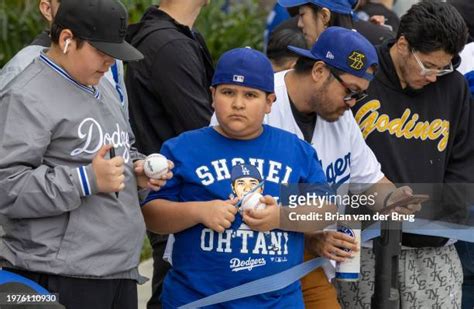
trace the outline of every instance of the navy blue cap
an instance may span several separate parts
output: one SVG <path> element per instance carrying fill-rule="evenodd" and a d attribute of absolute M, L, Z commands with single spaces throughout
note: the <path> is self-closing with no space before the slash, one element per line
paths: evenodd
<path fill-rule="evenodd" d="M 261 90 L 265 92 L 272 93 L 274 92 L 274 75 L 271 63 L 267 57 L 262 53 L 256 50 L 249 48 L 237 48 L 226 52 L 221 56 L 217 63 L 214 75 L 212 81 L 212 86 L 216 86 L 222 84 L 233 84 Z"/>
<path fill-rule="evenodd" d="M 284 7 L 288 8 L 295 7 L 307 4 L 313 4 L 319 7 L 326 8 L 333 12 L 349 15 L 352 13 L 353 1 L 349 0 L 278 0 L 278 4 Z"/>
<path fill-rule="evenodd" d="M 289 49 L 299 55 L 316 60 L 320 60 L 330 66 L 355 76 L 369 80 L 373 79 L 374 75 L 366 72 L 368 68 L 374 65 L 378 65 L 378 57 L 374 46 L 362 35 L 355 31 L 340 27 L 329 27 L 321 34 L 311 50 L 308 50 L 292 46 L 288 46 Z"/>
<path fill-rule="evenodd" d="M 233 167 L 231 173 L 231 182 L 233 183 L 235 180 L 246 177 L 257 179 L 260 183 L 262 180 L 262 178 L 260 173 L 256 167 L 252 165 L 248 164 L 240 164 Z"/>

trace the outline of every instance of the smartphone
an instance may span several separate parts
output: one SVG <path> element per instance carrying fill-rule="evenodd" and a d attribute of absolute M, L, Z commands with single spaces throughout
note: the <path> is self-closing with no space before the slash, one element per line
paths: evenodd
<path fill-rule="evenodd" d="M 393 203 L 389 205 L 382 209 L 380 210 L 385 213 L 392 211 L 394 208 L 399 207 L 404 207 L 408 205 L 409 204 L 417 204 L 422 203 L 430 199 L 429 195 L 423 194 L 414 194 L 414 195 Z"/>

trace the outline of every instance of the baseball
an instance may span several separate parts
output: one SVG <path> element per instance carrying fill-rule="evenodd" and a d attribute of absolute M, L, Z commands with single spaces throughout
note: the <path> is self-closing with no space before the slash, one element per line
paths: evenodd
<path fill-rule="evenodd" d="M 252 193 L 244 196 L 243 199 L 241 207 L 242 211 L 246 209 L 253 209 L 257 210 L 264 209 L 266 208 L 266 204 L 261 202 L 260 199 L 263 195 L 257 192 Z"/>
<path fill-rule="evenodd" d="M 162 176 L 168 172 L 168 161 L 166 157 L 160 154 L 154 153 L 156 154 L 150 154 L 150 155 L 146 157 L 144 164 L 144 173 L 150 178 L 154 179 L 158 179 Z"/>

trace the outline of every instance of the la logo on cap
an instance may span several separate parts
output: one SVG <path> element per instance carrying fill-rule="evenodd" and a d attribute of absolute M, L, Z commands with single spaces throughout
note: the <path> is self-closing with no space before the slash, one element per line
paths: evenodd
<path fill-rule="evenodd" d="M 243 83 L 245 79 L 245 77 L 241 75 L 233 75 L 233 81 L 236 82 Z"/>
<path fill-rule="evenodd" d="M 326 58 L 330 59 L 334 59 L 334 55 L 330 52 L 332 51 L 328 51 L 326 55 Z"/>

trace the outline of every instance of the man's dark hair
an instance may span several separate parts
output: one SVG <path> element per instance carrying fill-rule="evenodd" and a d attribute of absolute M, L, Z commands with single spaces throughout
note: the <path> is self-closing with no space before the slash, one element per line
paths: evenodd
<path fill-rule="evenodd" d="M 57 44 L 59 43 L 60 34 L 65 28 L 55 22 L 53 22 L 50 33 L 51 41 L 52 43 Z M 74 37 L 75 41 L 76 40 L 77 47 L 78 49 L 81 48 L 84 42 L 83 40 L 75 36 Z"/>
<path fill-rule="evenodd" d="M 299 74 L 300 75 L 305 75 L 310 73 L 315 63 L 323 60 L 315 60 L 307 57 L 301 56 L 297 61 L 294 68 L 295 73 Z M 343 71 L 325 64 L 328 69 L 334 74 L 338 76 L 345 74 L 345 72 Z"/>
<path fill-rule="evenodd" d="M 289 58 L 297 58 L 298 56 L 290 51 L 287 47 L 290 45 L 302 48 L 306 48 L 306 41 L 302 32 L 297 26 L 298 18 L 291 18 L 278 26 L 270 35 L 267 47 L 266 53 L 269 59 L 273 61 L 276 64 L 280 66 L 287 62 Z"/>
<path fill-rule="evenodd" d="M 294 72 L 299 75 L 305 75 L 311 72 L 312 69 L 317 60 L 312 59 L 307 57 L 302 56 L 300 57 L 299 57 L 294 67 Z"/>
<path fill-rule="evenodd" d="M 463 49 L 466 42 L 468 33 L 466 25 L 462 17 L 453 6 L 443 3 L 438 0 L 426 0 L 412 6 L 405 15 L 401 18 L 399 30 L 398 29 L 397 39 L 403 35 L 414 50 L 426 53 L 442 50 L 451 55 L 456 55 Z"/>

